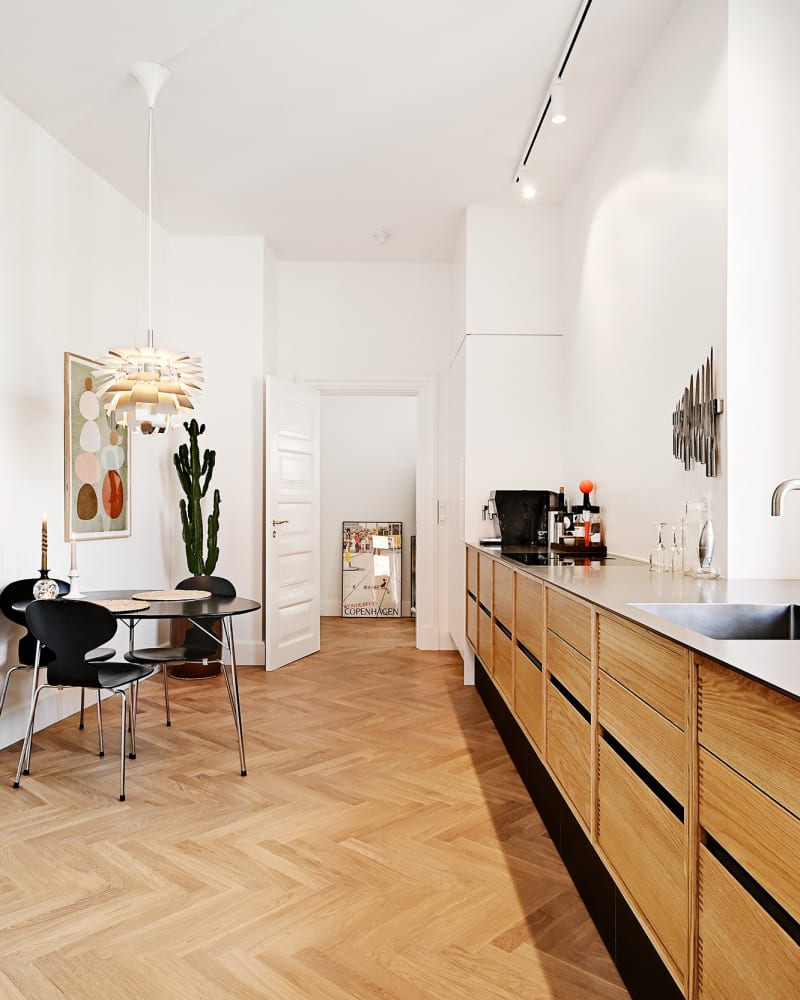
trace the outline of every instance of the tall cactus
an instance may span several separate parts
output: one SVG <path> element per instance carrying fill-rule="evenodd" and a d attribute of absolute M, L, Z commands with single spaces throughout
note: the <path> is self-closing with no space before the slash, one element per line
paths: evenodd
<path fill-rule="evenodd" d="M 217 563 L 219 555 L 218 540 L 220 496 L 219 489 L 214 489 L 212 513 L 208 517 L 207 556 L 203 557 L 203 526 L 201 500 L 207 493 L 215 464 L 216 452 L 208 449 L 204 450 L 202 465 L 199 456 L 198 438 L 205 430 L 205 424 L 199 426 L 195 418 L 183 424 L 190 438 L 190 445 L 182 444 L 172 458 L 186 498 L 179 501 L 182 525 L 182 536 L 185 546 L 188 567 L 191 575 L 211 575 Z"/>

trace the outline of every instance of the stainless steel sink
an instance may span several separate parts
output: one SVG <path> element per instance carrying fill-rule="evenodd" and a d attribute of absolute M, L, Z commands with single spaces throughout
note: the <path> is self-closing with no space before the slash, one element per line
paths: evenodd
<path fill-rule="evenodd" d="M 631 604 L 631 606 L 680 625 L 713 639 L 741 640 L 748 639 L 764 640 L 769 639 L 787 640 L 800 639 L 800 606 L 792 604 L 696 604 L 692 603 L 656 604 Z"/>

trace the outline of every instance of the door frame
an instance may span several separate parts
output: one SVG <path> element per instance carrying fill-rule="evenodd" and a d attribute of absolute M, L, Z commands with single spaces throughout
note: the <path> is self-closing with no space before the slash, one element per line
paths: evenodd
<path fill-rule="evenodd" d="M 416 571 L 416 645 L 417 649 L 436 650 L 441 649 L 438 615 L 438 594 L 439 560 L 436 518 L 436 493 L 438 392 L 436 376 L 422 376 L 405 379 L 317 379 L 313 378 L 301 379 L 302 383 L 319 391 L 321 396 L 416 396 L 416 526 L 417 548 Z"/>

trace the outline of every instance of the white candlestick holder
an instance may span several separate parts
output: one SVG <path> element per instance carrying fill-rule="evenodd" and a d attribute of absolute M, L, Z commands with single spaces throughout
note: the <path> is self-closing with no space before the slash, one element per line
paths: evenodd
<path fill-rule="evenodd" d="M 82 599 L 86 596 L 78 590 L 77 581 L 79 575 L 78 571 L 71 569 L 68 574 L 70 579 L 70 589 L 68 593 L 64 595 L 64 599 Z"/>

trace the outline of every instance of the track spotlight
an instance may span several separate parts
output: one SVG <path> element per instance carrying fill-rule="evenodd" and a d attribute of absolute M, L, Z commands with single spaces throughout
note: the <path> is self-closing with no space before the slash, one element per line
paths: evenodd
<path fill-rule="evenodd" d="M 551 89 L 549 114 L 551 122 L 558 125 L 567 121 L 565 94 L 563 82 L 559 79 L 553 85 Z"/>

